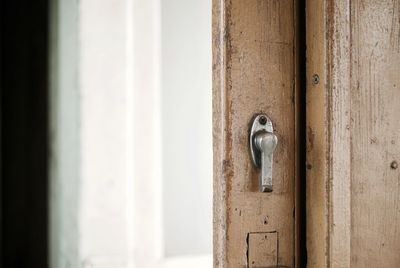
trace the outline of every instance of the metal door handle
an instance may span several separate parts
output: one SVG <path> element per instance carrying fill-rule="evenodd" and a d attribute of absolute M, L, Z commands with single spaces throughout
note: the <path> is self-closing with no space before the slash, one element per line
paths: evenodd
<path fill-rule="evenodd" d="M 250 136 L 250 149 L 253 161 L 256 167 L 261 168 L 260 185 L 260 192 L 272 192 L 273 188 L 272 173 L 273 157 L 273 153 L 276 147 L 278 141 L 277 137 L 273 132 L 273 127 L 272 122 L 265 114 L 261 114 L 256 116 L 252 124 Z"/>

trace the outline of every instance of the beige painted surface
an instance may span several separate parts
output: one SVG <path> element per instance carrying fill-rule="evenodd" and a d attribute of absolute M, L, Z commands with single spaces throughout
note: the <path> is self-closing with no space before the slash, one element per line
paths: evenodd
<path fill-rule="evenodd" d="M 308 267 L 400 267 L 400 206 L 399 170 L 396 165 L 400 158 L 399 141 L 400 122 L 397 118 L 400 111 L 400 70 L 400 8 L 400 0 L 370 1 L 363 0 L 349 1 L 323 1 L 307 0 L 307 46 L 307 110 L 308 138 L 307 181 Z M 315 86 L 311 80 L 314 73 L 320 74 L 320 82 Z"/>
<path fill-rule="evenodd" d="M 295 204 L 295 82 L 294 75 L 295 69 L 294 38 L 295 34 L 294 15 L 294 2 L 290 0 L 279 0 L 219 1 L 215 0 L 213 6 L 213 112 L 214 168 L 214 267 L 249 267 L 249 255 L 258 261 L 258 267 L 269 267 L 268 258 L 262 259 L 262 255 L 273 255 L 277 248 L 267 243 L 264 251 L 250 252 L 247 238 L 250 233 L 277 232 L 278 242 L 278 265 L 294 267 L 295 244 L 294 240 L 295 234 L 294 214 Z M 248 135 L 251 119 L 260 112 L 266 113 L 272 120 L 279 141 L 274 156 L 273 178 L 275 190 L 271 193 L 260 193 L 258 188 L 259 170 L 254 168 L 249 153 Z"/>
<path fill-rule="evenodd" d="M 250 233 L 248 236 L 249 264 L 248 264 L 250 268 L 265 267 L 265 266 L 272 267 L 277 266 L 278 258 L 278 235 L 275 231 L 270 233 Z"/>

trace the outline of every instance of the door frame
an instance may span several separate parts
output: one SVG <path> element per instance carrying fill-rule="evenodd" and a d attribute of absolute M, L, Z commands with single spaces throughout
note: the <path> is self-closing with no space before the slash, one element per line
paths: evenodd
<path fill-rule="evenodd" d="M 239 200 L 241 194 L 244 202 L 249 202 L 249 206 L 245 209 L 251 214 L 253 210 L 250 206 L 253 197 L 260 198 L 260 207 L 268 207 L 267 195 L 257 195 L 256 190 L 248 188 L 247 182 L 242 182 L 240 176 L 234 173 L 239 169 L 235 165 L 240 162 L 248 174 L 243 177 L 255 179 L 258 173 L 253 167 L 248 153 L 247 134 L 251 116 L 247 116 L 248 122 L 234 120 L 247 107 L 260 105 L 253 110 L 253 115 L 259 112 L 274 113 L 274 109 L 261 104 L 256 101 L 250 102 L 252 92 L 250 87 L 243 86 L 243 98 L 235 98 L 241 93 L 237 86 L 242 76 L 244 83 L 253 80 L 247 78 L 252 75 L 249 64 L 239 72 L 240 64 L 233 65 L 234 60 L 246 63 L 245 56 L 238 56 L 238 46 L 247 42 L 246 38 L 241 40 L 240 34 L 246 34 L 246 30 L 240 31 L 239 27 L 247 27 L 240 22 L 255 23 L 253 28 L 246 28 L 250 34 L 259 34 L 257 26 L 264 27 L 262 23 L 258 24 L 253 17 L 260 14 L 251 9 L 257 3 L 263 8 L 263 4 L 279 5 L 276 1 L 269 1 L 249 3 L 241 8 L 243 12 L 237 10 L 235 4 L 240 5 L 241 1 L 221 0 L 213 0 L 213 126 L 214 168 L 214 267 L 236 267 L 240 265 L 251 266 L 248 259 L 251 248 L 249 237 L 253 230 L 258 233 L 269 229 L 245 222 L 253 216 L 240 221 L 234 211 L 242 212 L 243 207 Z M 287 45 L 292 48 L 289 56 L 291 63 L 282 67 L 282 74 L 287 70 L 291 79 L 290 85 L 283 86 L 284 90 L 291 88 L 293 111 L 293 115 L 289 112 L 293 133 L 282 138 L 293 138 L 293 148 L 288 146 L 293 154 L 293 159 L 289 158 L 293 169 L 293 223 L 292 227 L 293 247 L 290 264 L 297 267 L 300 265 L 300 239 L 299 234 L 302 218 L 299 203 L 302 196 L 299 191 L 301 166 L 298 152 L 302 146 L 298 123 L 301 117 L 299 111 L 301 107 L 300 89 L 301 79 L 299 67 L 300 56 L 297 52 L 299 41 L 297 33 L 301 26 L 297 23 L 299 3 L 295 1 L 284 1 L 279 4 L 285 7 L 283 11 L 275 9 L 267 16 L 259 18 L 284 17 L 288 18 L 288 24 L 283 20 L 277 22 L 276 29 L 285 29 L 280 32 L 272 29 L 272 34 L 276 39 L 276 44 Z M 271 98 L 276 97 L 278 93 L 270 86 L 259 92 L 261 100 L 269 92 Z M 260 69 L 265 69 L 274 62 L 262 61 L 255 59 L 253 63 L 259 65 Z M 254 42 L 260 42 L 260 46 L 268 46 L 269 41 L 260 37 Z M 236 229 L 240 235 L 229 233 L 230 226 L 241 226 Z M 285 30 L 290 33 L 291 38 L 285 39 Z M 253 89 L 259 86 L 258 82 L 254 82 Z M 239 140 L 243 140 L 242 144 L 234 143 Z M 243 232 L 249 232 L 246 239 Z M 278 55 L 274 60 L 281 61 Z M 242 111 L 231 107 L 240 107 Z M 233 198 L 229 196 L 240 193 Z M 261 251 L 258 256 L 262 258 Z M 245 55 L 251 58 L 253 55 Z M 259 22 L 265 21 L 261 18 Z M 254 218 L 254 222 L 259 220 Z M 245 259 L 247 255 L 247 264 Z"/>

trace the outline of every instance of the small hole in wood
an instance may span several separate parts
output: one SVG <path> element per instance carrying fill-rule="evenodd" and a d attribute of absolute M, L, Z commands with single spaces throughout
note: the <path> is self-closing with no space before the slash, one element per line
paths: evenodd
<path fill-rule="evenodd" d="M 398 168 L 398 164 L 397 161 L 392 161 L 390 165 L 391 169 L 397 169 Z"/>

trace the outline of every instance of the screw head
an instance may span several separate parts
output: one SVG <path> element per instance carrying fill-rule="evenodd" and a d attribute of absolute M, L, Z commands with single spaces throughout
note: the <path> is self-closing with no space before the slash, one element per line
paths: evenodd
<path fill-rule="evenodd" d="M 265 125 L 267 122 L 267 118 L 265 116 L 261 116 L 259 119 L 259 123 L 262 125 Z"/>
<path fill-rule="evenodd" d="M 319 75 L 318 74 L 314 74 L 312 78 L 312 81 L 314 85 L 315 85 L 319 84 L 320 80 Z"/>
<path fill-rule="evenodd" d="M 396 161 L 392 161 L 390 166 L 392 170 L 393 169 L 397 169 L 398 167 L 398 163 Z"/>

